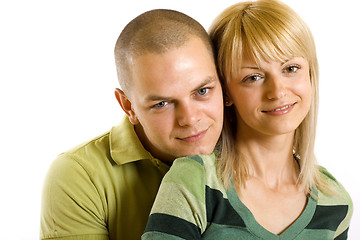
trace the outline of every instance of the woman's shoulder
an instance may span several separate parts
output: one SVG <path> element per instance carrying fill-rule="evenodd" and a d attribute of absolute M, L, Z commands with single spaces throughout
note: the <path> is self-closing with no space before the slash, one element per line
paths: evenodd
<path fill-rule="evenodd" d="M 332 221 L 332 225 L 336 227 L 334 235 L 335 237 L 342 236 L 346 237 L 350 222 L 353 212 L 353 204 L 350 196 L 346 190 L 343 186 L 327 169 L 323 167 L 319 167 L 321 178 L 329 184 L 329 190 L 325 193 L 319 190 L 318 192 L 317 215 L 326 216 L 328 222 Z"/>
<path fill-rule="evenodd" d="M 319 191 L 319 202 L 328 205 L 346 205 L 352 208 L 352 202 L 351 198 L 349 194 L 341 183 L 325 168 L 321 166 L 319 166 L 319 170 L 321 175 L 321 178 L 326 182 L 327 182 L 330 187 L 328 192 L 326 193 Z"/>
<path fill-rule="evenodd" d="M 319 166 L 319 170 L 321 174 L 321 176 L 323 179 L 328 181 L 332 183 L 332 184 L 335 183 L 337 184 L 338 182 L 336 178 L 324 167 L 323 166 Z"/>

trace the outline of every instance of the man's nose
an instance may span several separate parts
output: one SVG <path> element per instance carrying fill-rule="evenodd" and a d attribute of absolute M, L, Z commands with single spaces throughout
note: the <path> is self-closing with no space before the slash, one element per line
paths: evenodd
<path fill-rule="evenodd" d="M 194 126 L 200 119 L 200 111 L 196 106 L 196 104 L 192 104 L 189 102 L 185 102 L 187 103 L 182 103 L 177 106 L 177 120 L 179 125 L 182 126 Z"/>

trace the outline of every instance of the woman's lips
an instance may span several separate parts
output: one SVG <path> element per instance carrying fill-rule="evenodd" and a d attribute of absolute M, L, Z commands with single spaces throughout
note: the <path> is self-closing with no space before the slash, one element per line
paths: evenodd
<path fill-rule="evenodd" d="M 288 104 L 277 107 L 271 110 L 265 111 L 261 111 L 264 113 L 275 116 L 283 115 L 288 113 L 295 107 L 293 106 L 297 103 L 292 103 L 294 104 Z"/>

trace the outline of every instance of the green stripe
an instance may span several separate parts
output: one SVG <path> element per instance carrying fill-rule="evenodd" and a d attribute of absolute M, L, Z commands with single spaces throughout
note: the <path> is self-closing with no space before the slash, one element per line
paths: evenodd
<path fill-rule="evenodd" d="M 335 231 L 338 227 L 345 217 L 348 211 L 348 207 L 349 206 L 345 205 L 325 206 L 317 205 L 314 215 L 311 221 L 307 226 L 306 229 L 328 229 L 332 231 Z"/>
<path fill-rule="evenodd" d="M 154 204 L 151 213 L 160 213 L 172 215 L 176 217 L 181 218 L 198 226 L 204 231 L 207 223 L 206 219 L 205 196 L 205 180 L 204 167 L 192 158 L 184 157 L 175 160 L 171 169 L 165 176 L 159 190 Z M 190 177 L 195 176 L 197 177 Z"/>
<path fill-rule="evenodd" d="M 196 155 L 192 156 L 189 156 L 187 157 L 194 160 L 203 166 L 204 164 L 203 165 L 203 161 L 201 157 L 202 156 Z"/>
<path fill-rule="evenodd" d="M 346 230 L 334 239 L 335 240 L 346 240 L 348 236 L 348 227 Z"/>
<path fill-rule="evenodd" d="M 162 183 L 163 184 L 171 182 L 184 186 L 191 194 L 195 196 L 195 198 L 205 203 L 204 197 L 205 191 L 205 171 L 203 165 L 191 158 L 186 157 L 180 158 L 175 160 L 171 169 L 165 176 Z M 190 177 L 195 176 L 197 177 Z"/>
<path fill-rule="evenodd" d="M 184 239 L 201 239 L 200 229 L 195 225 L 182 219 L 170 215 L 164 214 L 156 213 L 150 215 L 148 223 L 145 230 L 145 234 L 143 235 L 143 239 L 152 239 L 151 237 L 159 236 L 159 237 L 163 235 L 158 233 L 170 234 L 178 237 Z M 152 234 L 146 234 L 150 232 Z"/>
<path fill-rule="evenodd" d="M 161 185 L 159 191 L 152 209 L 151 214 L 155 213 L 159 213 L 171 215 L 185 220 L 199 226 L 204 230 L 206 227 L 206 213 L 204 200 L 200 200 L 195 197 L 184 186 L 174 183 L 167 182 Z"/>
<path fill-rule="evenodd" d="M 212 189 L 206 186 L 206 202 L 207 222 L 214 223 L 218 224 L 231 226 L 246 227 L 244 222 L 240 215 L 235 210 L 230 203 L 228 199 L 224 198 L 222 193 L 216 189 Z"/>

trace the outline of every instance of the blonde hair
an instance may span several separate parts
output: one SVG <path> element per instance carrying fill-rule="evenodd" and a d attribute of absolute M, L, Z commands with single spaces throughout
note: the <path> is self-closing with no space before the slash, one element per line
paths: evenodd
<path fill-rule="evenodd" d="M 310 109 L 306 117 L 295 131 L 293 151 L 298 158 L 300 169 L 298 183 L 311 194 L 311 188 L 315 187 L 328 193 L 329 185 L 321 178 L 320 173 L 314 153 L 315 134 L 316 128 L 318 108 L 318 65 L 314 40 L 309 29 L 303 20 L 289 7 L 283 3 L 275 0 L 259 0 L 238 3 L 226 9 L 215 19 L 210 28 L 209 33 L 214 45 L 219 76 L 225 89 L 226 87 L 225 81 L 239 74 L 242 57 L 245 51 L 251 54 L 256 62 L 263 60 L 284 61 L 296 57 L 303 57 L 309 62 L 309 72 L 312 89 L 312 100 Z M 218 173 L 225 186 L 229 186 L 231 179 L 237 187 L 242 184 L 248 175 L 248 168 L 246 162 L 235 149 L 236 119 L 234 106 L 225 108 L 224 126 L 220 142 L 221 148 L 218 164 Z"/>
<path fill-rule="evenodd" d="M 114 52 L 118 78 L 121 87 L 126 94 L 131 90 L 132 76 L 131 61 L 134 56 L 139 56 L 148 52 L 152 53 L 161 54 L 171 49 L 180 47 L 186 44 L 191 37 L 197 37 L 202 40 L 212 57 L 214 56 L 213 51 L 212 44 L 207 32 L 199 22 L 185 14 L 174 10 L 164 9 L 154 9 L 146 12 L 138 16 L 128 23 L 118 37 L 115 47 Z"/>

